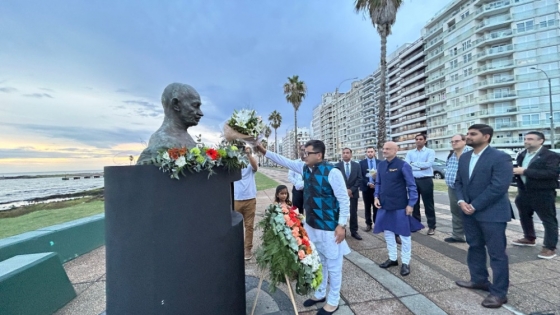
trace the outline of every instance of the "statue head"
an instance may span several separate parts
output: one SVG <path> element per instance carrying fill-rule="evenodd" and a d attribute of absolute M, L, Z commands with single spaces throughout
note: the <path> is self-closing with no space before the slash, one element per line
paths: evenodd
<path fill-rule="evenodd" d="M 201 108 L 201 100 L 197 91 L 189 85 L 180 83 L 172 83 L 165 88 L 162 94 L 162 103 L 166 119 L 171 119 L 175 125 L 177 125 L 185 129 L 197 125 L 203 115 Z"/>

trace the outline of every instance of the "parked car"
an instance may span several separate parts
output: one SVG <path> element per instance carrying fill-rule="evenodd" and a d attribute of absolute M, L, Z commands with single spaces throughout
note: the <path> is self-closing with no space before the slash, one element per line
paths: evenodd
<path fill-rule="evenodd" d="M 443 160 L 441 160 L 437 159 L 440 161 L 435 161 L 432 163 L 433 173 L 435 179 L 444 179 L 447 168 L 446 167 L 446 163 L 444 162 L 439 162 Z"/>

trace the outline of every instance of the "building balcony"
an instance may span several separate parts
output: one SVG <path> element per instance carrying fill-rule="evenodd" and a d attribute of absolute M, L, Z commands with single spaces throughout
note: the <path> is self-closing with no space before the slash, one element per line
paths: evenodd
<path fill-rule="evenodd" d="M 551 53 L 553 54 L 548 54 L 521 59 L 516 59 L 515 61 L 517 66 L 525 66 L 538 63 L 551 62 L 557 61 L 560 60 L 560 53 Z"/>
<path fill-rule="evenodd" d="M 423 50 L 427 51 L 432 47 L 442 42 L 445 36 L 443 35 L 445 34 L 441 34 L 437 36 L 430 40 L 426 40 L 425 49 Z"/>
<path fill-rule="evenodd" d="M 422 62 L 419 62 L 405 70 L 404 68 L 403 71 L 401 74 L 401 78 L 405 78 L 409 75 L 420 69 L 424 67 L 425 65 L 424 61 L 420 61 Z"/>
<path fill-rule="evenodd" d="M 435 105 L 439 103 L 443 103 L 446 102 L 447 98 L 445 97 L 441 97 L 439 98 L 432 98 L 427 101 L 427 105 L 431 106 Z"/>
<path fill-rule="evenodd" d="M 509 91 L 511 92 L 491 93 L 480 96 L 478 99 L 479 103 L 487 103 L 499 101 L 512 100 L 516 98 L 517 98 L 517 93 L 514 91 Z"/>
<path fill-rule="evenodd" d="M 509 25 L 512 21 L 512 17 L 508 13 L 507 15 L 495 16 L 491 18 L 488 18 L 484 20 L 480 23 L 475 26 L 475 29 L 476 33 L 487 32 L 491 30 L 495 29 Z"/>
<path fill-rule="evenodd" d="M 505 31 L 501 31 L 492 33 L 479 38 L 473 42 L 474 47 L 478 47 L 482 45 L 490 45 L 509 39 L 511 39 L 513 35 L 513 31 L 511 30 L 507 30 Z"/>
<path fill-rule="evenodd" d="M 403 97 L 404 97 L 425 87 L 425 83 L 422 81 L 417 81 L 417 82 L 411 85 L 407 86 L 402 90 L 401 95 Z"/>
<path fill-rule="evenodd" d="M 406 58 L 406 60 L 403 60 L 401 64 L 401 68 L 405 68 L 411 64 L 416 61 L 420 58 L 424 56 L 424 54 L 423 50 L 421 50 L 417 52 L 417 53 Z M 421 61 L 424 62 L 424 60 Z"/>
<path fill-rule="evenodd" d="M 522 20 L 534 18 L 536 16 L 547 14 L 553 14 L 558 12 L 558 7 L 557 3 L 552 5 L 544 6 L 531 10 L 524 11 L 519 13 L 514 13 L 513 16 L 513 20 L 517 21 Z"/>
<path fill-rule="evenodd" d="M 510 146 L 523 146 L 524 144 L 524 139 L 523 139 L 519 137 L 504 137 L 500 138 L 493 138 L 491 144 L 493 146 L 503 146 L 501 145 Z"/>
<path fill-rule="evenodd" d="M 413 124 L 404 126 L 391 131 L 391 136 L 393 137 L 397 137 L 402 135 L 406 133 L 406 134 L 411 133 L 418 133 L 427 129 L 427 125 L 424 123 L 415 123 Z"/>
<path fill-rule="evenodd" d="M 422 115 L 417 115 L 416 117 L 412 118 L 408 118 L 404 119 L 404 117 L 399 119 L 398 121 L 400 122 L 396 123 L 391 122 L 391 128 L 394 129 L 400 127 L 404 125 L 409 124 L 420 122 L 424 122 L 426 121 L 426 117 L 423 113 Z"/>
<path fill-rule="evenodd" d="M 426 56 L 425 60 L 426 62 L 430 62 L 434 60 L 434 59 L 443 55 L 444 51 L 443 47 L 441 46 L 433 50 L 427 55 Z"/>
<path fill-rule="evenodd" d="M 518 28 L 513 29 L 513 34 L 519 34 L 524 35 L 534 33 L 534 32 L 548 29 L 557 28 L 560 24 L 560 20 L 548 20 L 546 24 L 538 24 L 528 27 L 525 26 Z"/>
<path fill-rule="evenodd" d="M 425 72 L 428 74 L 445 66 L 445 63 L 442 58 L 441 60 L 437 60 L 430 63 L 429 63 L 425 69 Z"/>
<path fill-rule="evenodd" d="M 426 80 L 426 83 L 429 83 L 442 78 L 445 78 L 446 71 L 442 71 L 435 73 L 431 73 Z"/>
<path fill-rule="evenodd" d="M 427 89 L 426 87 L 426 94 L 431 94 L 442 90 L 446 88 L 446 86 L 445 81 L 440 81 L 440 83 L 430 85 Z"/>
<path fill-rule="evenodd" d="M 514 121 L 506 123 L 500 122 L 495 122 L 494 125 L 494 130 L 504 130 L 527 129 L 550 128 L 550 120 L 536 120 L 534 121 Z"/>
<path fill-rule="evenodd" d="M 514 65 L 513 59 L 509 61 L 498 65 L 493 65 L 492 63 L 488 63 L 476 69 L 477 75 L 486 75 L 504 71 L 505 70 L 513 69 Z"/>
<path fill-rule="evenodd" d="M 478 60 L 476 61 L 482 61 L 491 58 L 504 57 L 502 56 L 512 55 L 513 53 L 514 47 L 512 43 L 508 45 L 503 46 L 487 49 L 480 53 L 476 55 L 476 56 Z"/>
<path fill-rule="evenodd" d="M 446 143 L 433 143 L 428 146 L 429 148 L 440 151 L 445 150 L 451 150 L 452 148 L 450 144 Z"/>
<path fill-rule="evenodd" d="M 508 12 L 512 4 L 512 1 L 508 0 L 504 1 L 497 1 L 487 4 L 484 5 L 475 11 L 475 18 L 482 18 L 486 16 L 497 15 L 495 14 L 501 13 Z"/>
<path fill-rule="evenodd" d="M 551 38 L 543 39 L 527 42 L 528 43 L 515 44 L 515 49 L 518 51 L 526 50 L 531 49 L 537 47 L 544 47 L 556 45 L 560 44 L 560 38 L 558 37 L 553 37 Z"/>
<path fill-rule="evenodd" d="M 441 34 L 439 33 L 443 32 L 443 24 L 439 24 L 429 29 L 424 35 L 424 39 L 425 41 L 429 41 L 430 39 L 436 35 Z"/>
<path fill-rule="evenodd" d="M 488 79 L 478 82 L 478 88 L 492 88 L 511 85 L 515 83 L 515 77 L 510 75 L 508 76 L 503 76 L 499 78 L 496 78 Z"/>

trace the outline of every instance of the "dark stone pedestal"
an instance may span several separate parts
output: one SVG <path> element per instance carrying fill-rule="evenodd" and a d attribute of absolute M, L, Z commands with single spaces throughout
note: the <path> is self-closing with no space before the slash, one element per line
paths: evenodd
<path fill-rule="evenodd" d="M 243 224 L 241 215 L 233 211 L 233 181 L 240 179 L 240 171 L 231 174 L 222 169 L 208 179 L 208 172 L 189 174 L 179 180 L 172 179 L 153 165 L 131 166 L 105 167 L 105 204 L 107 271 L 107 314 L 245 314 L 245 281 L 243 251 Z"/>

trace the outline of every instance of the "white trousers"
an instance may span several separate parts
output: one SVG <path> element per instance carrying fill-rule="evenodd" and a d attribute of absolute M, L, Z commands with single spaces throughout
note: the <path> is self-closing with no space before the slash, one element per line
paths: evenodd
<path fill-rule="evenodd" d="M 322 282 L 315 292 L 315 299 L 321 299 L 327 297 L 327 304 L 334 306 L 339 306 L 341 284 L 342 282 L 342 273 L 343 255 L 340 253 L 337 258 L 333 259 L 329 259 L 319 252 L 320 257 L 322 265 L 322 273 L 323 277 Z M 330 288 L 329 292 L 327 296 L 327 284 L 330 284 Z"/>
<path fill-rule="evenodd" d="M 384 235 L 386 242 L 388 251 L 389 259 L 393 261 L 397 261 L 397 244 L 395 238 L 395 234 L 391 231 L 385 230 Z M 401 259 L 403 264 L 409 264 L 411 257 L 411 236 L 400 236 L 402 244 L 401 247 Z"/>

